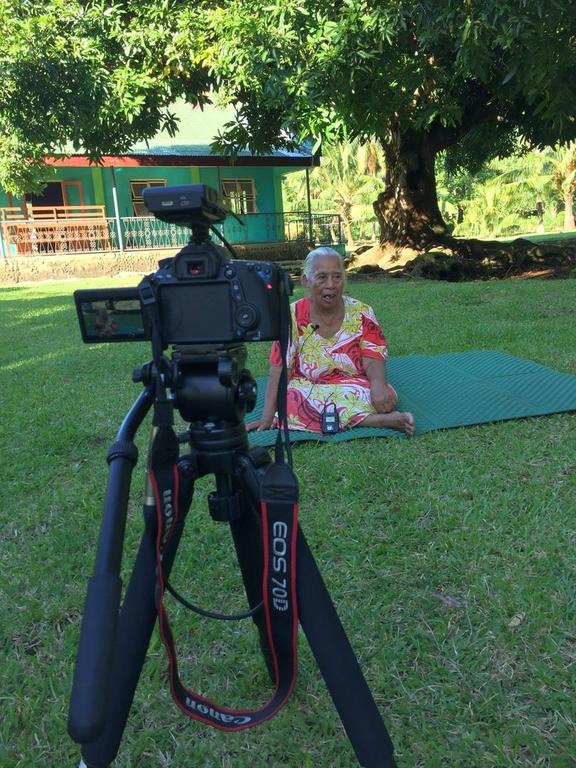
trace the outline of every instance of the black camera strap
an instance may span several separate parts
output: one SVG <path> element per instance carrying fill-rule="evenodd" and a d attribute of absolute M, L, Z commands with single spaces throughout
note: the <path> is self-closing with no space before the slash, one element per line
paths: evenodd
<path fill-rule="evenodd" d="M 289 465 L 274 463 L 270 465 L 263 479 L 261 507 L 263 558 L 263 606 L 266 628 L 275 677 L 275 692 L 262 708 L 234 710 L 221 706 L 185 687 L 179 677 L 176 649 L 171 627 L 163 601 L 166 583 L 162 562 L 163 553 L 179 520 L 179 470 L 176 461 L 169 460 L 174 445 L 164 430 L 158 429 L 151 450 L 150 477 L 156 501 L 157 525 L 156 547 L 158 584 L 157 603 L 161 639 L 168 654 L 170 687 L 173 698 L 182 711 L 189 717 L 223 730 L 234 731 L 253 727 L 273 716 L 289 698 L 297 678 L 297 641 L 298 623 L 296 589 L 296 540 L 298 528 L 298 485 L 296 479 Z"/>
<path fill-rule="evenodd" d="M 292 458 L 287 410 L 288 374 L 287 356 L 292 334 L 292 323 L 289 299 L 290 288 L 289 283 L 289 278 L 285 273 L 285 291 L 280 313 L 280 329 L 279 340 L 282 363 L 282 367 L 278 387 L 277 406 L 279 423 L 275 446 L 275 463 L 284 463 L 284 450 L 286 453 L 287 464 L 292 468 Z"/>

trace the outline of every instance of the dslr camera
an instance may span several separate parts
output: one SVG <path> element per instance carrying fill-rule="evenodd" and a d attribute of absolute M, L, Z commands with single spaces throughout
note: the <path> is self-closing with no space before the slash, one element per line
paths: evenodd
<path fill-rule="evenodd" d="M 268 261 L 230 259 L 228 253 L 233 251 L 214 226 L 224 221 L 229 212 L 214 189 L 205 185 L 145 188 L 143 195 L 144 202 L 149 211 L 161 221 L 188 227 L 192 230 L 190 241 L 177 255 L 160 261 L 156 272 L 144 278 L 136 288 L 119 288 L 75 291 L 74 296 L 83 340 L 88 343 L 151 340 L 154 332 L 159 333 L 163 349 L 171 345 L 228 344 L 279 339 L 281 314 L 291 290 L 290 279 L 278 265 Z M 218 235 L 229 251 L 211 241 L 210 230 Z"/>

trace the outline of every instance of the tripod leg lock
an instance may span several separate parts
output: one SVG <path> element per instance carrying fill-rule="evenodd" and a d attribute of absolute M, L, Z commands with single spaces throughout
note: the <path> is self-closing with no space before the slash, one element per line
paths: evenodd
<path fill-rule="evenodd" d="M 124 440 L 118 440 L 110 446 L 107 455 L 107 460 L 108 464 L 118 458 L 124 458 L 131 462 L 134 467 L 138 460 L 138 449 L 132 442 Z"/>

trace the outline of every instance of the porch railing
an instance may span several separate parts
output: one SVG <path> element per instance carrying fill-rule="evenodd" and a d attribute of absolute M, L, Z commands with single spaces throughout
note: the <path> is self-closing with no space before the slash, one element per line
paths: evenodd
<path fill-rule="evenodd" d="M 91 250 L 106 250 L 110 247 L 109 229 L 105 216 L 105 207 L 98 205 L 79 205 L 77 206 L 33 206 L 0 208 L 0 217 L 1 255 L 28 255 Z"/>
<path fill-rule="evenodd" d="M 33 217 L 25 218 L 21 209 L 0 209 L 1 255 L 5 258 L 17 255 L 45 255 L 61 253 L 101 252 L 123 250 L 181 249 L 188 241 L 190 233 L 187 228 L 165 223 L 153 217 L 123 217 L 119 219 L 105 217 L 102 206 L 99 212 L 86 210 L 97 206 L 83 206 L 84 216 L 60 218 L 56 209 L 45 210 L 40 215 L 35 208 Z M 343 245 L 344 241 L 341 221 L 339 215 L 301 212 L 247 214 L 239 217 L 240 221 L 231 216 L 217 227 L 231 245 L 297 242 L 333 245 Z"/>
<path fill-rule="evenodd" d="M 7 221 L 48 220 L 67 219 L 103 219 L 105 216 L 105 207 L 102 205 L 77 205 L 55 206 L 36 206 L 28 204 L 24 207 L 17 207 L 13 206 L 0 208 L 0 221 Z"/>

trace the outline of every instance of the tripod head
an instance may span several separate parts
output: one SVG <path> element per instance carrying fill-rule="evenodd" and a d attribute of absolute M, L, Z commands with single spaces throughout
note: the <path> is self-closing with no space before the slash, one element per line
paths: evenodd
<path fill-rule="evenodd" d="M 246 413 L 252 411 L 256 402 L 256 382 L 246 367 L 247 351 L 245 345 L 233 345 L 221 344 L 175 347 L 171 359 L 163 357 L 162 373 L 166 384 L 170 387 L 176 408 L 184 420 L 191 423 L 203 423 L 240 422 Z M 154 363 L 149 363 L 133 372 L 133 381 L 149 384 L 155 380 L 158 372 Z"/>
<path fill-rule="evenodd" d="M 246 367 L 247 351 L 244 344 L 217 344 L 175 347 L 171 358 L 162 356 L 160 370 L 153 361 L 134 371 L 132 380 L 147 385 L 156 384 L 158 375 L 162 376 L 164 384 L 170 389 L 171 401 L 184 420 L 190 424 L 188 431 L 192 445 L 198 450 L 245 448 L 247 443 L 246 432 L 243 420 L 245 414 L 253 410 L 256 402 L 257 392 L 256 382 Z"/>

